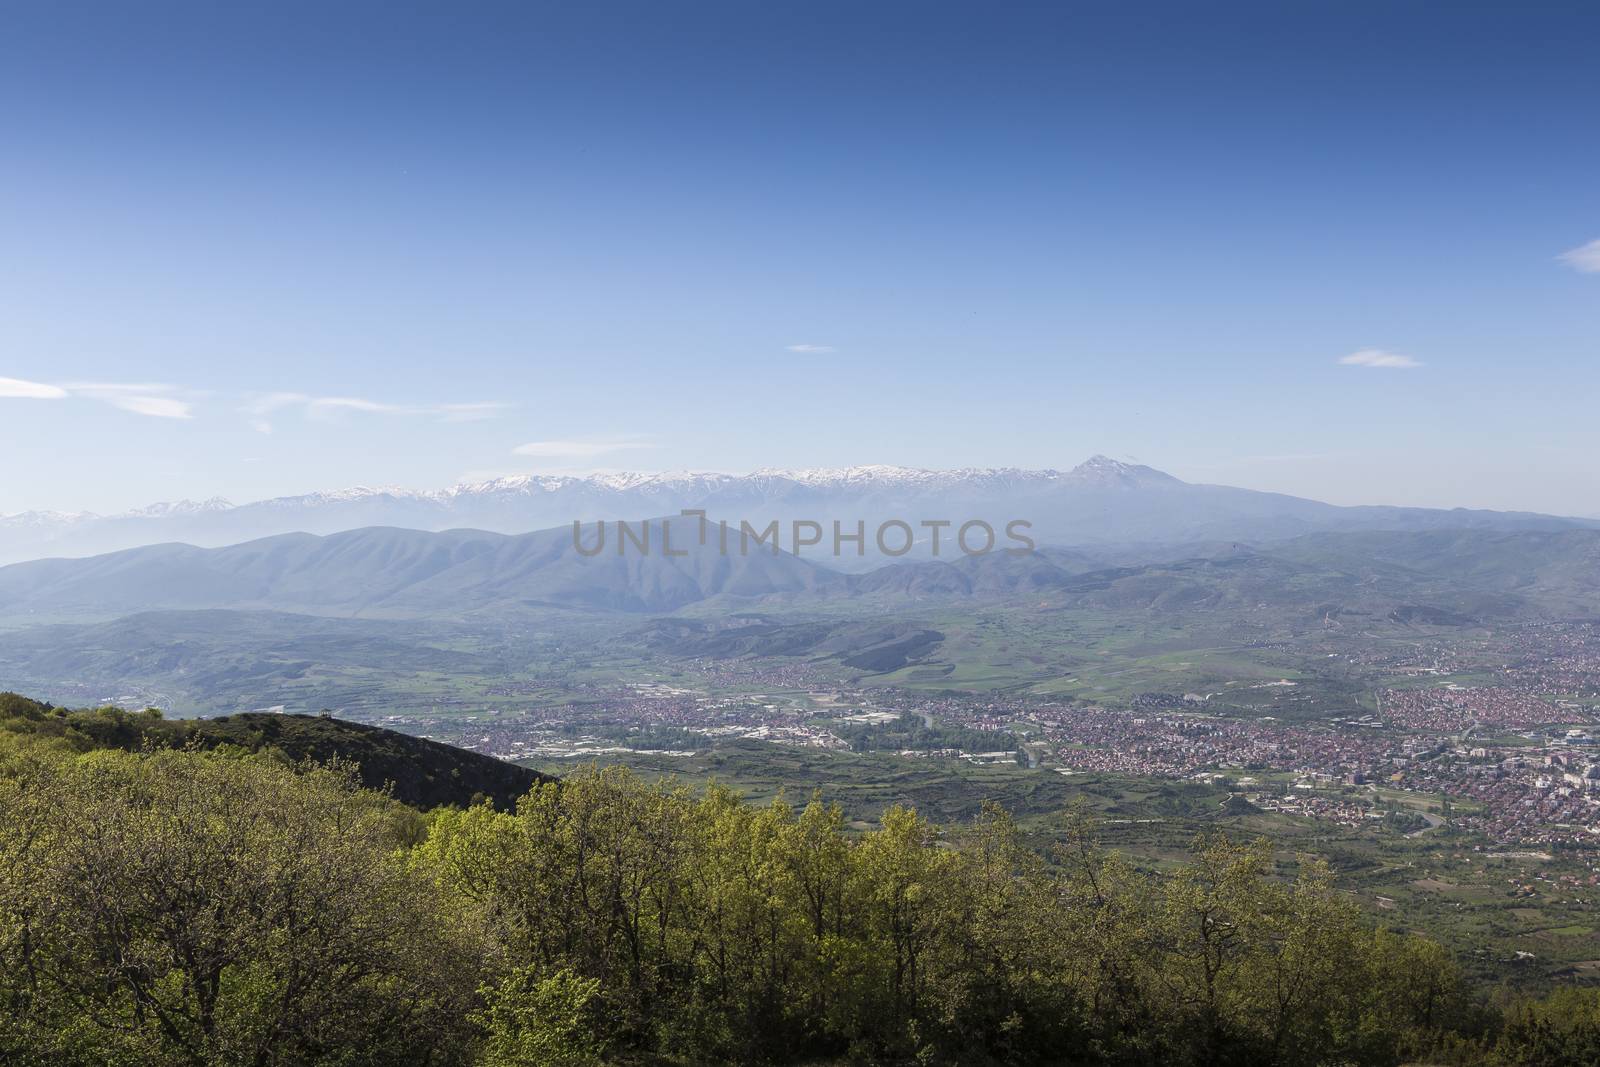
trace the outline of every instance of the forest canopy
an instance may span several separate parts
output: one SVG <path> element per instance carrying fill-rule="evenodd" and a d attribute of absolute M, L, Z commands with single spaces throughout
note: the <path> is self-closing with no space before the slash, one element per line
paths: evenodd
<path fill-rule="evenodd" d="M 1568 989 L 1549 1000 L 1491 1004 L 1470 991 L 1446 949 L 1426 938 L 1374 926 L 1311 858 L 1280 871 L 1267 843 L 1199 837 L 1185 862 L 1152 877 L 1098 846 L 1091 822 L 1068 813 L 1040 851 L 996 805 L 965 826 L 937 826 L 902 806 L 861 832 L 822 798 L 755 806 L 717 785 L 699 791 L 598 766 L 532 787 L 509 812 L 485 803 L 420 811 L 366 786 L 349 762 L 294 762 L 237 747 L 88 749 L 48 732 L 7 731 L 0 746 L 0 1061 L 33 1064 L 549 1064 L 656 1063 L 1203 1064 L 1594 1063 L 1600 1004 L 1591 990 Z"/>

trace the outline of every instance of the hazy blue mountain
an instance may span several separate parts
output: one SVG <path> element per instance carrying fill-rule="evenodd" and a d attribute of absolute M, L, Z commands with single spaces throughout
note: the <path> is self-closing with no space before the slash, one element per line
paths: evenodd
<path fill-rule="evenodd" d="M 534 661 L 642 646 L 667 657 L 792 657 L 831 662 L 872 675 L 919 663 L 946 670 L 971 648 L 945 648 L 948 619 L 981 615 L 1029 626 L 1058 612 L 1183 626 L 1190 622 L 1256 636 L 1310 631 L 1489 626 L 1538 619 L 1600 618 L 1600 530 L 1320 533 L 1266 545 L 1208 544 L 1134 554 L 1045 551 L 1032 555 L 896 563 L 864 574 L 843 574 L 788 555 L 586 558 L 572 550 L 570 528 L 517 537 L 474 531 L 421 532 L 378 527 L 324 537 L 288 535 L 221 549 L 160 545 L 88 559 L 39 561 L 0 568 L 0 683 L 79 703 L 136 694 L 180 711 L 241 710 L 279 704 L 354 709 L 370 714 L 458 699 L 488 678 L 510 677 Z"/>
<path fill-rule="evenodd" d="M 999 529 L 1014 518 L 1030 521 L 1038 544 L 1087 545 L 1281 539 L 1319 531 L 1464 528 L 1557 529 L 1600 525 L 1593 521 L 1504 512 L 1378 507 L 1340 507 L 1286 495 L 1188 483 L 1151 468 L 1097 456 L 1070 470 L 971 469 L 932 471 L 884 466 L 807 470 L 765 470 L 746 475 L 692 473 L 509 477 L 433 491 L 357 488 L 235 505 L 223 500 L 163 504 L 120 515 L 38 513 L 0 517 L 0 563 L 52 556 L 82 556 L 165 542 L 217 547 L 292 532 L 327 534 L 376 525 L 435 531 L 467 528 L 514 534 L 598 519 L 639 519 L 697 508 L 728 519 L 867 523 L 869 530 L 888 518 L 906 521 L 986 519 Z M 871 551 L 854 565 L 861 570 L 875 565 Z M 926 536 L 914 554 L 927 556 Z"/>
<path fill-rule="evenodd" d="M 328 535 L 288 534 L 217 549 L 167 544 L 127 550 L 86 559 L 39 560 L 0 568 L 0 617 L 11 623 L 85 617 L 107 618 L 132 612 L 200 609 L 267 610 L 343 616 L 447 618 L 482 612 L 558 606 L 620 611 L 667 612 L 717 596 L 763 597 L 784 593 L 820 593 L 845 588 L 845 576 L 794 556 L 763 551 L 726 555 L 691 541 L 682 557 L 662 554 L 660 522 L 651 522 L 653 551 L 582 555 L 575 549 L 571 527 L 514 536 L 478 531 L 429 532 L 379 527 Z"/>
<path fill-rule="evenodd" d="M 1002 550 L 987 554 L 883 566 L 854 577 L 851 590 L 858 594 L 895 594 L 913 597 L 960 596 L 1000 596 L 1063 588 L 1070 585 L 1073 576 L 1095 570 L 1099 567 L 1071 553 L 1050 551 L 1011 556 Z"/>
<path fill-rule="evenodd" d="M 1471 613 L 1494 614 L 1526 605 L 1538 605 L 1549 612 L 1587 614 L 1600 610 L 1600 534 L 1592 530 L 1529 530 L 1514 532 L 1487 530 L 1435 530 L 1399 535 L 1363 531 L 1341 535 L 1313 534 L 1270 548 L 1280 560 L 1341 570 L 1374 587 L 1411 587 L 1424 595 L 1453 596 L 1460 609 Z"/>
<path fill-rule="evenodd" d="M 1015 556 L 1001 550 L 978 556 L 896 563 L 849 575 L 787 553 L 718 551 L 714 537 L 702 547 L 676 522 L 682 556 L 663 555 L 659 520 L 650 522 L 652 552 L 615 552 L 615 538 L 595 557 L 578 552 L 569 527 L 515 536 L 466 530 L 436 532 L 373 527 L 331 535 L 289 534 L 222 548 L 158 545 L 78 560 L 43 560 L 0 567 L 0 624 L 13 627 L 66 620 L 107 619 L 139 612 L 219 609 L 381 619 L 498 619 L 551 608 L 658 614 L 709 603 L 730 606 L 775 598 L 987 598 L 1143 610 L 1364 603 L 1429 604 L 1468 616 L 1589 611 L 1600 605 L 1600 529 L 1320 533 L 1262 545 L 1214 544 L 1132 558 L 1112 567 L 1084 553 L 1050 550 Z"/>

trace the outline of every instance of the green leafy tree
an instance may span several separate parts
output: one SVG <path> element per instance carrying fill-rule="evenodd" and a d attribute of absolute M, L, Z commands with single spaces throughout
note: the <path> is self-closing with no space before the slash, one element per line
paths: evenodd
<path fill-rule="evenodd" d="M 596 1067 L 601 1061 L 602 1044 L 595 1032 L 592 1016 L 600 984 L 597 979 L 582 979 L 565 969 L 543 976 L 537 968 L 517 968 L 497 983 L 480 990 L 487 1007 L 475 1017 L 487 1033 L 479 1063 L 482 1067 Z"/>
<path fill-rule="evenodd" d="M 1493 1063 L 1507 1067 L 1589 1067 L 1600 1062 L 1600 989 L 1561 989 L 1542 1000 L 1519 999 L 1508 1007 L 1504 1027 L 1493 1049 Z"/>
<path fill-rule="evenodd" d="M 470 917 L 453 911 L 428 881 L 409 874 L 397 851 L 407 817 L 391 800 L 358 787 L 349 767 L 294 770 L 259 758 L 232 759 L 170 750 L 135 754 L 103 752 L 35 767 L 5 798 L 7 831 L 0 838 L 0 994 L 11 1007 L 10 1043 L 15 1056 L 38 1063 L 294 1064 L 332 1059 L 358 1049 L 365 1064 L 464 1060 L 471 1034 L 465 1019 L 482 950 Z"/>

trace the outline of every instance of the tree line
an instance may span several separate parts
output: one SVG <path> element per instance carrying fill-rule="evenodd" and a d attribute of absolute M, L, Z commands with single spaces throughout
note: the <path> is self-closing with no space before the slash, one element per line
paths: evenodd
<path fill-rule="evenodd" d="M 967 826 L 940 827 L 901 807 L 862 829 L 822 799 L 752 805 L 720 786 L 698 791 L 604 767 L 534 786 L 510 812 L 484 805 L 419 812 L 363 786 L 348 763 L 297 763 L 232 748 L 91 751 L 0 733 L 0 1062 L 27 1064 L 285 1065 L 912 1064 L 1590 1064 L 1600 1061 L 1600 1001 L 1590 989 L 1495 1006 L 1474 995 L 1442 945 L 1375 926 L 1331 885 L 1326 867 L 1308 858 L 1280 877 L 1267 844 L 1201 836 L 1184 859 L 1151 876 L 1097 845 L 1089 821 L 1067 815 L 1043 852 L 995 805 Z"/>

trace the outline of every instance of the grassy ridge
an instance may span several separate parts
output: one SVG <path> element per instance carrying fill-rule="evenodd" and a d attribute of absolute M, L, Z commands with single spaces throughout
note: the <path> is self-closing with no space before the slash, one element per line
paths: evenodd
<path fill-rule="evenodd" d="M 358 764 L 362 785 L 374 789 L 391 788 L 394 798 L 413 807 L 468 806 L 484 798 L 505 810 L 547 775 L 455 747 L 385 729 L 319 716 L 246 713 L 205 720 L 167 720 L 152 712 L 129 713 L 115 708 L 72 711 L 10 693 L 0 694 L 0 731 L 54 738 L 76 751 L 111 748 L 135 752 L 148 745 L 213 749 L 230 746 L 252 752 L 271 751 L 292 763 L 346 761 Z"/>

